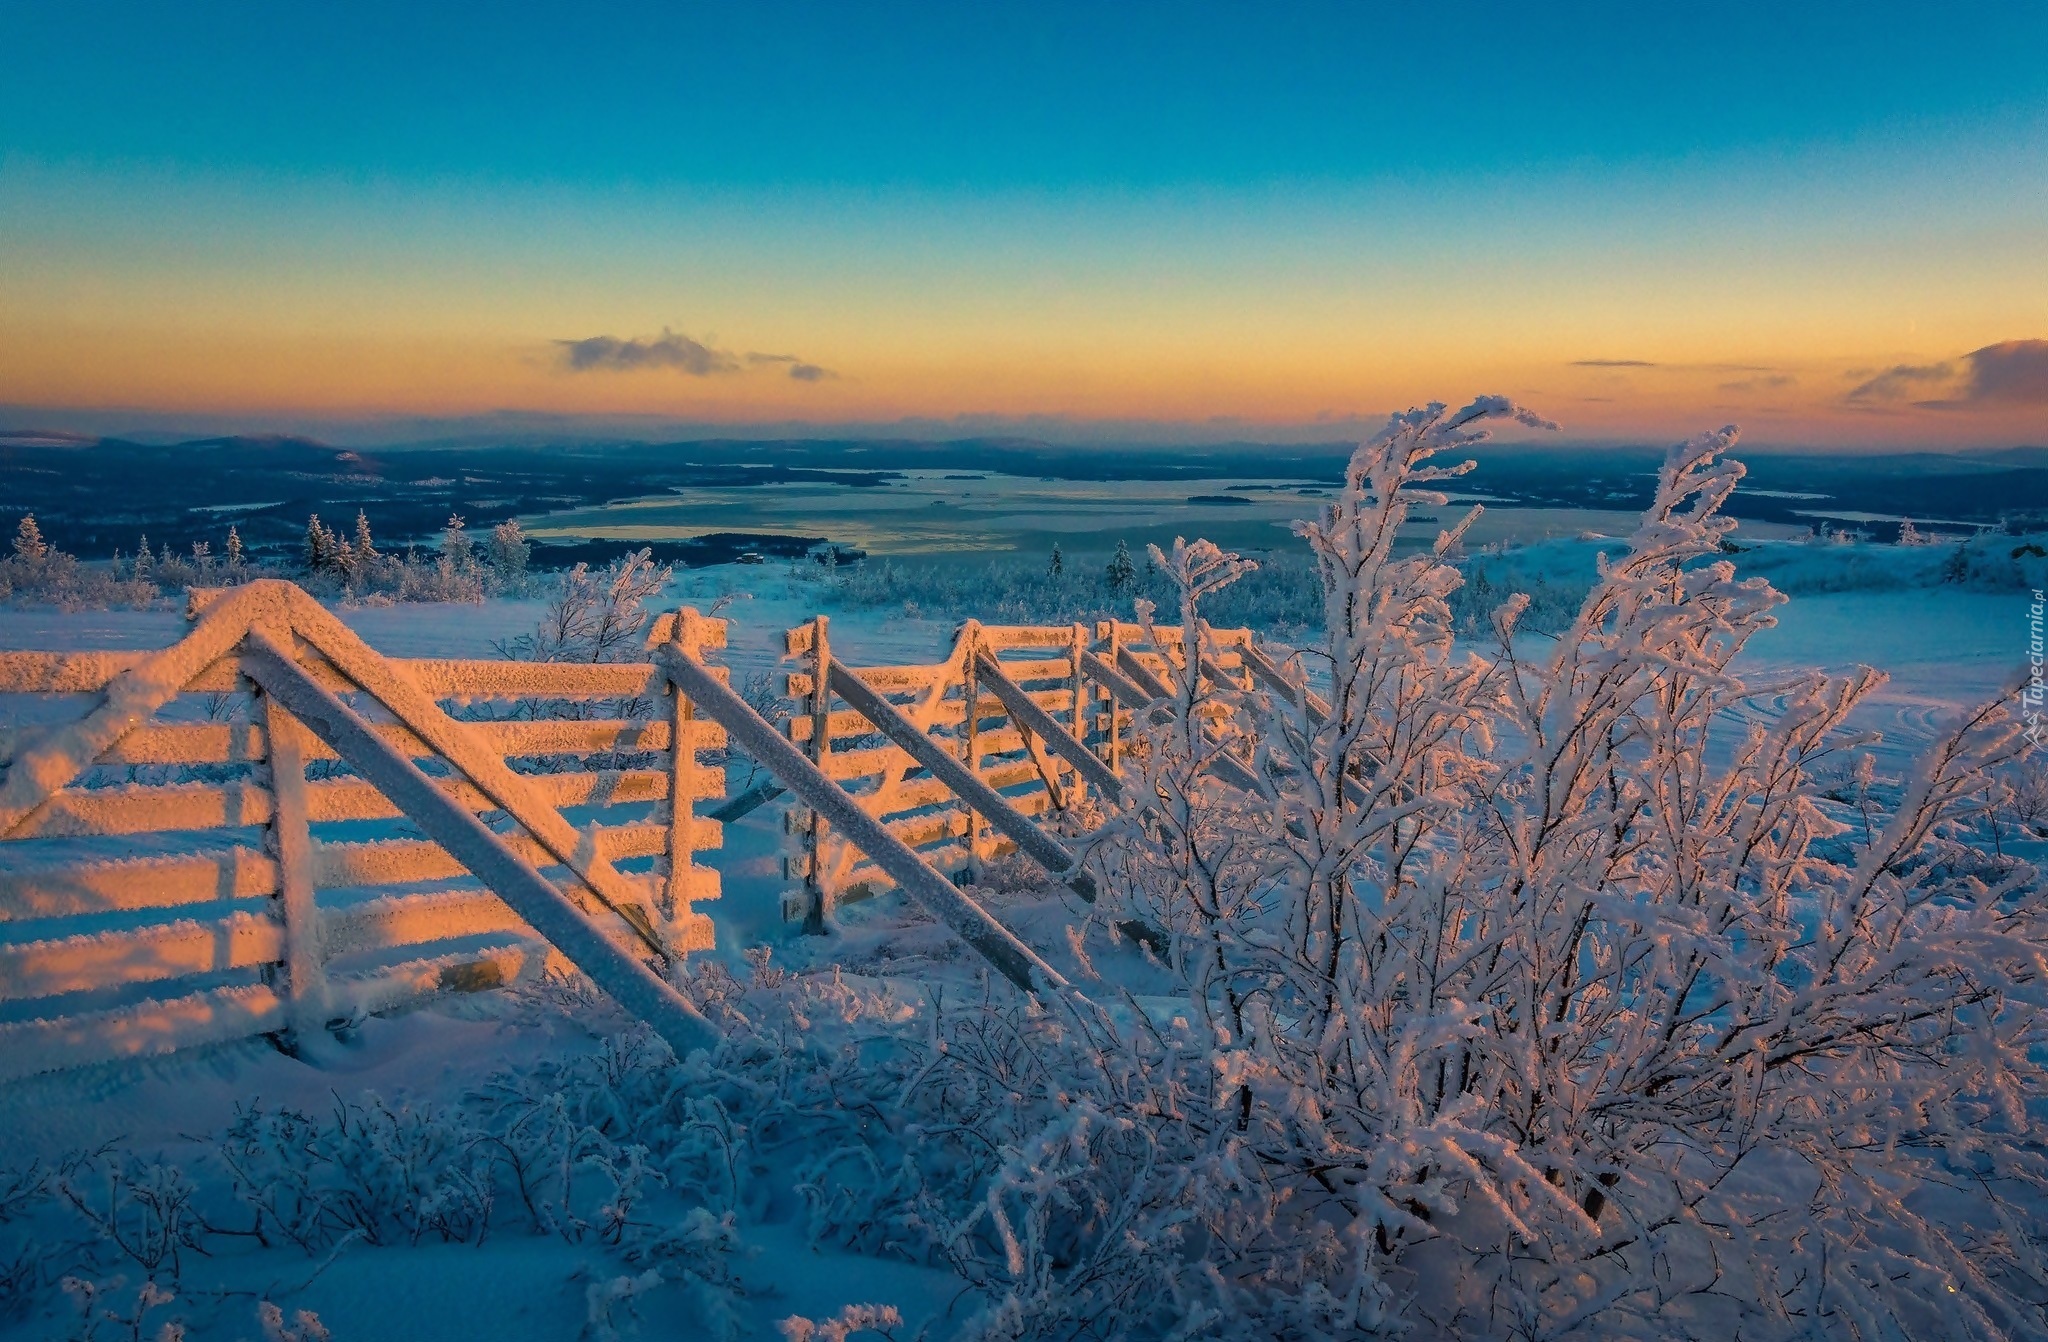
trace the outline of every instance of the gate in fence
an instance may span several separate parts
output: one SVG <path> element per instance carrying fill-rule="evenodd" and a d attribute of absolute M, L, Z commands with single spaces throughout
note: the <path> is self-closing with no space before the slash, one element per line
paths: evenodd
<path fill-rule="evenodd" d="M 785 915 L 820 928 L 835 903 L 896 887 L 931 910 L 1025 990 L 1067 987 L 958 884 L 998 853 L 1020 851 L 1090 899 L 1095 892 L 1048 818 L 1075 814 L 1092 792 L 1115 797 L 1133 719 L 1166 695 L 1159 678 L 1178 661 L 1178 629 L 1153 647 L 1141 626 L 963 627 L 947 660 L 928 666 L 853 668 L 833 658 L 823 616 L 788 633 L 790 719 L 781 731 L 741 700 L 703 654 L 724 646 L 725 625 L 685 609 L 655 621 L 644 662 L 600 665 L 384 658 L 293 584 L 269 581 L 193 595 L 191 632 L 160 652 L 0 653 L 0 687 L 25 725 L 0 730 L 0 1078 L 265 1034 L 285 1041 L 443 992 L 502 986 L 565 960 L 683 1052 L 716 1036 L 666 976 L 688 952 L 712 944 L 702 903 L 719 897 L 719 872 L 697 859 L 720 845 L 723 764 L 699 758 L 732 740 L 794 795 Z M 1243 631 L 1213 631 L 1211 675 L 1274 674 Z"/>

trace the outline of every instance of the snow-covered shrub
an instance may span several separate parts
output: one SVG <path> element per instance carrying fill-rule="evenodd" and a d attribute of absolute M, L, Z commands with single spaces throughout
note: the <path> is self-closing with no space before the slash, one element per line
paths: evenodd
<path fill-rule="evenodd" d="M 655 564 L 647 548 L 616 559 L 597 573 L 581 562 L 561 577 L 561 583 L 534 632 L 498 645 L 501 654 L 523 660 L 554 662 L 615 662 L 640 656 L 642 635 L 649 617 L 649 605 L 667 585 L 673 574 L 672 566 Z"/>
<path fill-rule="evenodd" d="M 845 1342 L 863 1333 L 873 1333 L 889 1342 L 893 1342 L 904 1321 L 897 1307 L 865 1303 L 846 1305 L 836 1316 L 820 1321 L 793 1315 L 779 1321 L 777 1326 L 786 1342 Z"/>
<path fill-rule="evenodd" d="M 1251 692 L 1178 674 L 1173 718 L 1156 727 L 1127 812 L 1094 849 L 1109 896 L 1096 916 L 1142 920 L 1164 930 L 1188 1030 L 1131 1029 L 1097 1055 L 1068 1045 L 1048 1113 L 1094 1105 L 1102 1123 L 1173 1135 L 1174 1161 L 1083 1155 L 1052 1121 L 1007 1184 L 1110 1210 L 1172 1184 L 1204 1157 L 1227 1170 L 1186 1215 L 1206 1236 L 1115 1271 L 1152 1274 L 1146 1301 L 1206 1280 L 1221 1336 L 1369 1333 L 1396 1323 L 1462 1336 L 2002 1336 L 2043 1332 L 2048 1268 L 2035 1247 L 2048 1170 L 2028 1134 L 2044 1093 L 2037 994 L 2048 895 L 2028 867 L 1963 848 L 1958 825 L 2020 748 L 2016 727 L 1996 705 L 1968 715 L 1921 762 L 1866 832 L 1823 795 L 1816 774 L 1853 740 L 1843 721 L 1882 680 L 1870 671 L 1781 682 L 1775 722 L 1730 729 L 1721 712 L 1749 695 L 1730 663 L 1783 597 L 1723 559 L 1721 506 L 1740 478 L 1727 429 L 1675 448 L 1628 554 L 1607 562 L 1569 629 L 1533 661 L 1511 638 L 1527 603 L 1510 596 L 1494 611 L 1495 654 L 1482 658 L 1453 642 L 1451 530 L 1433 553 L 1399 556 L 1392 539 L 1411 504 L 1440 506 L 1438 453 L 1478 440 L 1480 420 L 1527 413 L 1492 400 L 1400 415 L 1355 457 L 1341 498 L 1305 532 L 1325 576 L 1327 696 Z M 1305 1278 L 1240 1250 L 1245 1225 L 1321 1261 Z M 1170 570 L 1193 600 L 1228 557 L 1190 550 Z M 1232 789 L 1210 767 L 1222 750 L 1258 765 L 1259 792 Z M 1031 1336 L 1033 1309 L 1067 1293 L 1011 1272 Z M 1002 1237 L 1010 1265 L 1032 1261 L 1016 1219 Z M 1114 1107 L 1089 1072 L 1135 1077 Z M 1205 702 L 1231 710 L 1221 733 L 1196 727 Z M 1102 1316 L 1103 1336 L 1146 1331 Z M 1053 1278 L 1088 1258 L 1065 1247 Z"/>
<path fill-rule="evenodd" d="M 60 1165 L 51 1179 L 51 1189 L 97 1236 L 101 1245 L 113 1249 L 153 1277 L 160 1274 L 176 1278 L 185 1252 L 204 1252 L 204 1238 L 210 1231 L 195 1202 L 199 1189 L 183 1169 L 167 1161 L 143 1158 L 131 1152 L 103 1149 L 73 1155 Z"/>
<path fill-rule="evenodd" d="M 531 546 L 517 518 L 494 525 L 485 560 L 501 590 L 516 591 L 525 586 L 531 554 Z"/>
<path fill-rule="evenodd" d="M 372 1094 L 359 1103 L 338 1100 L 331 1117 L 317 1120 L 298 1111 L 248 1106 L 218 1142 L 215 1153 L 231 1174 L 235 1196 L 254 1214 L 254 1233 L 266 1243 L 290 1243 L 310 1253 L 351 1237 L 373 1246 L 423 1242 L 480 1242 L 487 1232 L 498 1188 L 494 1160 L 483 1133 L 461 1113 L 424 1106 L 392 1106 Z"/>
<path fill-rule="evenodd" d="M 51 1279 L 47 1269 L 61 1256 L 49 1242 L 47 1235 L 31 1222 L 36 1212 L 50 1201 L 49 1173 L 38 1160 L 24 1167 L 0 1168 L 0 1322 L 18 1315 Z"/>
<path fill-rule="evenodd" d="M 2048 837 L 2048 751 L 2037 747 L 2012 764 L 2001 780 L 2004 791 L 1998 802 L 1998 818 L 2018 829 L 2021 833 L 2037 837 Z"/>
<path fill-rule="evenodd" d="M 545 1063 L 530 1071 L 500 1073 L 485 1086 L 479 1098 L 486 1133 L 535 1232 L 559 1235 L 574 1243 L 591 1237 L 609 1244 L 619 1244 L 648 1185 L 666 1182 L 660 1170 L 649 1169 L 646 1146 L 618 1139 L 637 1128 L 626 1106 L 650 1097 L 642 1090 L 622 1095 L 632 1076 L 649 1074 L 651 1043 L 631 1033 L 604 1040 L 596 1057 L 584 1056 L 559 1066 Z"/>
<path fill-rule="evenodd" d="M 262 1329 L 264 1342 L 330 1342 L 330 1333 L 313 1310 L 297 1309 L 287 1323 L 283 1309 L 272 1301 L 264 1300 L 259 1302 L 257 1309 L 258 1322 Z"/>
<path fill-rule="evenodd" d="M 745 1251 L 732 1213 L 716 1214 L 701 1206 L 692 1208 L 675 1224 L 648 1228 L 624 1241 L 619 1252 L 629 1264 L 643 1268 L 634 1281 L 649 1288 L 657 1283 L 681 1288 L 691 1305 L 700 1334 L 726 1342 L 732 1342 L 747 1331 L 739 1309 L 746 1288 L 737 1274 L 736 1263 Z"/>
<path fill-rule="evenodd" d="M 118 1277 L 105 1282 L 67 1276 L 61 1283 L 76 1312 L 64 1342 L 161 1342 L 184 1342 L 186 1326 L 181 1320 L 150 1317 L 175 1303 L 177 1294 L 146 1279 L 130 1298 L 125 1298 L 126 1279 Z"/>

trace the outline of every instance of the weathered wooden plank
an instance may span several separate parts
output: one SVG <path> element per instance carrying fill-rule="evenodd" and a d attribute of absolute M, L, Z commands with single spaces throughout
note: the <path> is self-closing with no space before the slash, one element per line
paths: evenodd
<path fill-rule="evenodd" d="M 1143 645 L 1149 637 L 1145 626 L 1134 622 L 1118 621 L 1112 623 L 1116 639 L 1122 645 Z M 1248 628 L 1220 629 L 1212 628 L 1209 633 L 1218 644 L 1228 647 L 1241 646 L 1252 641 L 1252 631 Z M 1182 635 L 1181 625 L 1158 625 L 1153 628 L 1160 636 L 1178 645 Z M 1102 631 L 1110 622 L 1098 622 L 1098 631 Z M 1104 633 L 1098 632 L 1098 637 L 1104 637 Z"/>
<path fill-rule="evenodd" d="M 0 1081 L 110 1061 L 160 1054 L 272 1032 L 285 1025 L 285 1003 L 272 987 L 260 984 L 216 989 L 117 1009 L 0 1025 Z"/>
<path fill-rule="evenodd" d="M 347 843 L 316 843 L 314 847 L 315 884 L 321 889 L 367 887 L 446 879 L 467 874 L 467 868 L 437 843 L 410 838 Z M 600 828 L 595 841 L 608 861 L 660 855 L 665 849 L 666 825 L 642 823 Z M 554 861 L 547 851 L 523 835 L 500 836 L 522 858 L 544 868 Z M 717 821 L 699 817 L 693 824 L 693 843 L 700 849 L 716 848 L 722 841 L 722 828 Z"/>
<path fill-rule="evenodd" d="M 944 676 L 945 668 L 940 665 L 853 667 L 855 674 L 871 688 L 892 693 L 928 689 Z M 785 694 L 794 701 L 808 702 L 816 679 L 810 672 L 790 672 L 787 677 Z"/>
<path fill-rule="evenodd" d="M 919 848 L 944 838 L 963 838 L 968 832 L 967 818 L 960 810 L 954 809 L 887 822 L 892 832 L 910 847 Z M 1020 813 L 1032 816 L 1045 814 L 1052 809 L 1052 797 L 1041 791 L 1015 798 L 1012 803 Z"/>
<path fill-rule="evenodd" d="M 669 783 L 665 770 L 628 770 L 529 775 L 519 776 L 530 784 L 532 794 L 550 807 L 622 805 L 663 800 L 667 796 Z M 401 810 L 378 787 L 364 779 L 339 779 L 309 784 L 308 789 L 312 819 L 317 822 L 389 818 L 399 815 Z M 465 779 L 436 778 L 436 785 L 459 804 L 473 811 L 500 809 L 496 800 Z"/>
<path fill-rule="evenodd" d="M 273 804 L 269 789 L 252 783 L 198 784 L 69 789 L 58 793 L 26 818 L 10 838 L 19 839 L 102 836 L 266 825 L 271 819 Z"/>
<path fill-rule="evenodd" d="M 608 720 L 544 720 L 463 722 L 462 729 L 502 756 L 513 757 L 612 752 L 666 752 L 673 730 L 666 721 Z M 220 723 L 154 723 L 136 729 L 103 754 L 98 763 L 123 765 L 255 763 L 267 757 L 268 747 L 263 727 L 253 722 Z M 434 752 L 399 723 L 374 723 L 375 732 L 401 751 L 419 757 Z M 722 748 L 725 734 L 716 724 L 695 723 L 686 739 L 695 750 Z M 0 728 L 0 763 L 10 759 L 18 741 L 33 740 L 33 731 Z M 333 760 L 333 751 L 315 741 L 307 746 L 307 760 Z"/>
<path fill-rule="evenodd" d="M 925 774 L 917 778 L 901 781 L 895 789 L 848 790 L 848 795 L 871 816 L 883 817 L 960 799 L 946 780 Z M 1028 757 L 989 763 L 985 759 L 979 772 L 984 782 L 998 791 L 1037 781 L 1039 777 L 1036 766 Z M 1041 794 L 1029 791 L 1005 798 L 1014 805 L 1021 798 Z"/>
<path fill-rule="evenodd" d="M 522 662 L 481 659 L 412 659 L 386 658 L 436 698 L 495 699 L 622 698 L 661 693 L 658 673 L 647 663 Z M 0 651 L 0 693 L 94 693 L 156 654 L 155 649 L 86 652 Z M 224 651 L 198 667 L 172 691 L 230 692 L 239 688 L 240 659 Z M 346 688 L 346 681 L 328 671 L 307 667 L 308 674 L 332 688 Z M 242 590 L 252 593 L 265 585 L 257 582 Z"/>
<path fill-rule="evenodd" d="M 268 825 L 275 805 L 270 789 L 254 783 L 134 785 L 61 791 L 27 820 L 15 834 L 18 839 L 104 836 Z M 658 801 L 667 797 L 668 775 L 657 769 L 524 775 L 534 794 L 551 807 L 621 805 Z M 399 808 L 371 782 L 350 777 L 307 784 L 309 815 L 315 823 L 391 818 L 400 814 Z M 435 785 L 460 804 L 474 810 L 498 809 L 496 801 L 464 779 L 438 778 Z"/>
<path fill-rule="evenodd" d="M 978 628 L 981 646 L 985 648 L 1064 647 L 1070 638 L 1070 627 L 1065 625 L 1027 626 L 1013 626 L 980 624 Z"/>
<path fill-rule="evenodd" d="M 832 711 L 828 720 L 828 730 L 835 742 L 842 738 L 870 733 L 874 730 L 863 715 L 850 708 Z M 786 727 L 789 738 L 799 744 L 808 743 L 813 729 L 813 718 L 808 714 L 795 714 L 787 719 Z"/>
<path fill-rule="evenodd" d="M 36 852 L 33 845 L 9 845 L 0 872 L 0 922 L 64 917 L 242 899 L 259 899 L 275 894 L 279 882 L 275 861 L 253 848 L 238 846 L 215 851 L 115 859 L 92 859 L 73 854 Z"/>
<path fill-rule="evenodd" d="M 853 710 L 841 710 L 833 712 L 831 730 L 835 750 L 878 732 L 866 716 Z M 896 703 L 906 715 L 922 722 L 927 730 L 957 726 L 965 720 L 964 704 L 959 697 L 945 699 L 923 717 L 913 711 L 914 704 Z M 1071 687 L 1030 691 L 1033 702 L 1050 712 L 1070 711 L 1073 700 Z M 807 715 L 790 719 L 787 727 L 789 739 L 798 744 L 808 744 L 813 728 Z M 1000 700 L 991 695 L 981 695 L 977 701 L 983 718 L 1006 716 L 1007 712 Z M 808 693 L 809 680 L 804 683 Z"/>
<path fill-rule="evenodd" d="M 708 916 L 692 907 L 700 900 L 715 899 L 720 891 L 718 872 L 695 862 L 697 828 L 690 798 L 725 795 L 724 769 L 707 770 L 698 763 L 694 749 L 682 749 L 670 754 L 670 800 L 666 817 L 667 836 L 661 866 L 662 888 L 656 907 L 666 921 L 665 935 L 679 951 L 708 950 L 715 944 L 715 929 Z M 663 640 L 696 655 L 712 644 L 708 622 L 687 606 L 671 614 L 668 639 Z M 669 717 L 677 741 L 690 741 L 701 718 L 686 695 L 667 681 Z"/>
<path fill-rule="evenodd" d="M 1051 660 L 1004 660 L 984 651 L 983 656 L 989 656 L 1001 665 L 1006 675 L 1021 685 L 1029 683 L 1055 680 L 1067 682 L 1072 674 L 1072 661 L 1066 658 Z"/>
<path fill-rule="evenodd" d="M 379 898 L 323 913 L 323 936 L 331 957 L 417 945 L 472 935 L 510 931 L 530 934 L 530 928 L 499 898 L 489 891 L 436 891 Z"/>
<path fill-rule="evenodd" d="M 691 610 L 696 621 L 695 638 L 701 649 L 714 650 L 727 648 L 728 628 L 725 619 L 704 617 Z M 644 642 L 644 649 L 649 652 L 674 640 L 681 614 L 680 610 L 660 613 L 652 622 Z"/>
<path fill-rule="evenodd" d="M 239 911 L 217 919 L 181 919 L 140 929 L 0 944 L 0 1000 L 17 1001 L 132 983 L 155 981 L 276 963 L 284 957 L 284 927 L 266 911 Z"/>

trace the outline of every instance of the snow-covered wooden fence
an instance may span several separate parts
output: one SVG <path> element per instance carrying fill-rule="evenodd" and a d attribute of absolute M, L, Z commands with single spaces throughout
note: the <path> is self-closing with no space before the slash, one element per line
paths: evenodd
<path fill-rule="evenodd" d="M 682 1050 L 710 1040 L 712 1027 L 656 971 L 711 943 L 711 922 L 693 905 L 719 896 L 719 873 L 694 859 L 719 845 L 723 770 L 698 760 L 730 732 L 798 797 L 785 914 L 820 923 L 833 903 L 899 886 L 928 906 L 1012 980 L 1032 992 L 1065 987 L 1056 973 L 953 884 L 995 856 L 1018 850 L 1092 900 L 1095 888 L 1059 832 L 1095 793 L 1117 795 L 1135 713 L 1163 711 L 1164 676 L 1181 658 L 1180 631 L 1117 623 L 1048 627 L 963 625 L 947 660 L 928 666 L 851 667 L 833 658 L 823 616 L 787 633 L 793 715 L 784 740 L 701 656 L 725 643 L 725 624 L 685 609 L 655 622 L 646 662 L 601 665 L 384 658 L 291 583 L 194 593 L 190 634 L 160 652 L 0 652 L 0 694 L 9 701 L 0 747 L 0 1078 L 268 1033 L 286 1041 L 438 993 L 502 986 L 561 956 Z M 1212 631 L 1210 675 L 1278 677 L 1243 631 Z"/>
<path fill-rule="evenodd" d="M 285 1037 L 449 990 L 496 986 L 535 972 L 551 952 L 564 955 L 680 1047 L 708 1038 L 708 1027 L 648 965 L 709 943 L 710 923 L 692 904 L 718 896 L 718 873 L 693 859 L 720 842 L 720 826 L 692 809 L 724 795 L 723 771 L 697 759 L 724 741 L 653 662 L 593 665 L 383 658 L 291 584 L 268 582 L 194 595 L 192 632 L 161 652 L 0 652 L 0 692 L 11 704 L 0 747 L 0 1077 L 267 1033 Z M 724 623 L 687 614 L 662 617 L 649 646 L 722 647 Z"/>
<path fill-rule="evenodd" d="M 1164 696 L 1158 677 L 1182 659 L 1179 628 L 1106 622 L 1060 626 L 963 625 L 946 660 L 931 665 L 851 667 L 833 659 L 826 616 L 789 630 L 786 649 L 802 668 L 788 675 L 789 738 L 860 806 L 936 870 L 958 880 L 993 858 L 1021 849 L 1053 871 L 1065 864 L 1045 825 L 1084 804 L 1091 788 L 1114 790 L 1136 705 Z M 816 926 L 834 903 L 867 897 L 896 883 L 870 856 L 831 833 L 830 823 L 813 808 L 791 808 L 787 823 L 795 841 L 785 861 L 786 876 L 798 886 L 784 894 L 784 916 Z M 1214 673 L 1240 675 L 1252 646 L 1249 630 L 1211 631 L 1221 649 Z M 932 744 L 921 747 L 911 729 Z"/>

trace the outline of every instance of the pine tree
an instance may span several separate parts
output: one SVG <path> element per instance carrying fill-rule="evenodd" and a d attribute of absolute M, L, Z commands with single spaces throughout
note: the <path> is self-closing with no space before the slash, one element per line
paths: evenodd
<path fill-rule="evenodd" d="M 1053 578 L 1060 578 L 1063 573 L 1063 557 L 1061 548 L 1056 541 L 1052 548 L 1048 572 L 1049 576 Z"/>
<path fill-rule="evenodd" d="M 308 570 L 317 573 L 329 567 L 333 560 L 332 535 L 325 529 L 317 515 L 309 515 L 305 544 L 305 562 Z"/>
<path fill-rule="evenodd" d="M 13 545 L 15 556 L 28 563 L 40 563 L 48 558 L 50 549 L 41 532 L 33 514 L 25 514 L 19 523 Z"/>
<path fill-rule="evenodd" d="M 1917 546 L 1923 543 L 1922 536 L 1909 518 L 1903 518 L 1900 524 L 1897 544 L 1901 546 Z"/>
<path fill-rule="evenodd" d="M 366 566 L 378 555 L 372 539 L 370 526 L 365 511 L 359 510 L 354 526 L 353 545 L 359 562 Z"/>
<path fill-rule="evenodd" d="M 1122 593 L 1130 587 L 1136 578 L 1136 570 L 1126 542 L 1120 538 L 1106 571 L 1107 584 L 1113 593 Z"/>
<path fill-rule="evenodd" d="M 133 569 L 133 578 L 138 581 L 150 581 L 154 562 L 154 557 L 145 533 L 139 541 L 137 554 Z"/>
<path fill-rule="evenodd" d="M 443 561 L 457 572 L 466 574 L 473 565 L 473 545 L 466 532 L 464 519 L 458 514 L 451 514 L 442 534 L 440 549 Z"/>
<path fill-rule="evenodd" d="M 241 540 L 235 527 L 231 524 L 226 543 L 226 561 L 230 569 L 238 569 L 244 564 L 244 553 Z"/>

